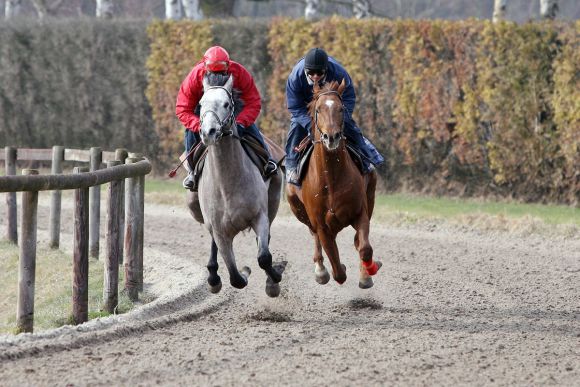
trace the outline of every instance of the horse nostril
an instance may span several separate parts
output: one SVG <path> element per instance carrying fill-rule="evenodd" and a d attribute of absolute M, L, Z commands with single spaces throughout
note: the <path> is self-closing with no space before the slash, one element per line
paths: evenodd
<path fill-rule="evenodd" d="M 334 140 L 337 142 L 340 141 L 341 135 L 340 133 L 336 133 L 334 136 Z"/>
<path fill-rule="evenodd" d="M 210 136 L 214 136 L 216 134 L 216 130 L 217 129 L 213 128 L 209 130 L 208 135 Z"/>
<path fill-rule="evenodd" d="M 330 138 L 329 137 L 328 134 L 324 133 L 322 135 L 322 139 L 326 141 Z"/>

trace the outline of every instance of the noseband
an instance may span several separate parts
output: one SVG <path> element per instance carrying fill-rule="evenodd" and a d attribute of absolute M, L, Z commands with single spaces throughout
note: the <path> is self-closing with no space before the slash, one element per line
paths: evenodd
<path fill-rule="evenodd" d="M 331 90 L 332 91 L 328 91 L 321 93 L 317 96 L 315 104 L 317 104 L 319 98 L 324 95 L 331 94 L 335 94 L 338 98 L 342 106 L 344 111 L 345 108 L 340 95 L 337 91 Z M 329 135 L 323 132 L 322 132 L 318 124 L 318 110 L 315 105 L 314 123 L 316 129 L 319 133 L 321 138 L 326 134 L 327 137 Z M 344 132 L 345 119 L 344 118 L 344 114 L 343 112 L 342 127 L 341 125 L 340 135 L 341 139 L 345 139 Z M 313 143 L 315 144 L 317 143 L 321 143 L 321 140 L 314 140 L 313 138 Z"/>
<path fill-rule="evenodd" d="M 227 136 L 233 135 L 233 131 L 231 128 L 233 124 L 235 119 L 234 114 L 234 102 L 232 93 L 223 86 L 211 86 L 206 90 L 216 89 L 220 89 L 224 90 L 227 94 L 229 98 L 230 106 L 231 107 L 230 112 L 226 118 L 222 121 L 216 112 L 212 110 L 206 110 L 200 118 L 200 128 L 203 123 L 205 116 L 209 113 L 213 114 L 216 118 L 220 126 L 219 128 L 219 132 L 216 137 L 216 142 L 220 140 L 222 137 Z"/>

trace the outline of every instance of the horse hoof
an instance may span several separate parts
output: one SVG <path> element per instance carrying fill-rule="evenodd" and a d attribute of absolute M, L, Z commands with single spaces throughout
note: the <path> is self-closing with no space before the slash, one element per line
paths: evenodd
<path fill-rule="evenodd" d="M 275 283 L 271 281 L 267 280 L 266 285 L 265 291 L 268 296 L 274 298 L 279 296 L 281 289 L 279 283 Z"/>
<path fill-rule="evenodd" d="M 208 284 L 208 288 L 211 293 L 216 294 L 220 292 L 222 288 L 222 283 L 221 281 L 216 285 L 212 285 Z"/>
<path fill-rule="evenodd" d="M 364 280 L 359 280 L 359 288 L 364 289 L 369 289 L 373 287 L 374 283 L 372 278 L 370 277 L 368 277 Z"/>
<path fill-rule="evenodd" d="M 320 274 L 316 274 L 315 277 L 317 283 L 323 285 L 327 284 L 329 282 L 330 278 L 329 272 L 325 270 L 324 272 L 319 275 Z"/>
<path fill-rule="evenodd" d="M 242 275 L 246 281 L 247 281 L 251 273 L 251 269 L 249 267 L 245 266 L 240 270 L 240 275 Z"/>

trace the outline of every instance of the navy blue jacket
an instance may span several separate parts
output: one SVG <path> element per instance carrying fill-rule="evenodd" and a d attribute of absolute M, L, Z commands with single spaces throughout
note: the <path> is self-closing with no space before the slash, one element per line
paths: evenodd
<path fill-rule="evenodd" d="M 310 124 L 311 120 L 308 112 L 307 105 L 312 99 L 313 95 L 313 86 L 309 84 L 304 69 L 304 58 L 302 58 L 294 67 L 287 81 L 286 88 L 286 92 L 287 106 L 291 114 L 291 120 L 296 122 L 305 128 Z M 340 83 L 344 78 L 346 85 L 345 91 L 342 96 L 343 103 L 347 111 L 346 120 L 352 120 L 352 114 L 354 110 L 356 101 L 356 97 L 350 76 L 341 64 L 333 58 L 329 56 L 327 70 L 325 75 L 324 82 L 336 81 Z"/>

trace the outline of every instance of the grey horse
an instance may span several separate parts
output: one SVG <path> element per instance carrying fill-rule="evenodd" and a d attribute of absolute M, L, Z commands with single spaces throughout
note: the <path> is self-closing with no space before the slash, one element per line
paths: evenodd
<path fill-rule="evenodd" d="M 209 261 L 207 266 L 209 273 L 208 280 L 209 290 L 213 293 L 220 292 L 222 284 L 218 272 L 217 254 L 218 250 L 226 265 L 232 286 L 239 289 L 244 288 L 247 284 L 251 269 L 245 266 L 238 272 L 233 247 L 233 239 L 240 232 L 250 228 L 255 232 L 258 246 L 258 264 L 267 273 L 266 292 L 271 298 L 280 294 L 280 283 L 286 262 L 274 266 L 269 248 L 270 226 L 278 211 L 281 195 L 282 173 L 279 169 L 277 174 L 265 181 L 242 147 L 235 122 L 234 111 L 233 76 L 225 77 L 203 78 L 204 93 L 200 103 L 200 134 L 202 142 L 209 148 L 197 193 L 189 192 L 187 198 L 188 207 L 194 219 L 205 225 L 212 238 L 212 242 Z"/>

